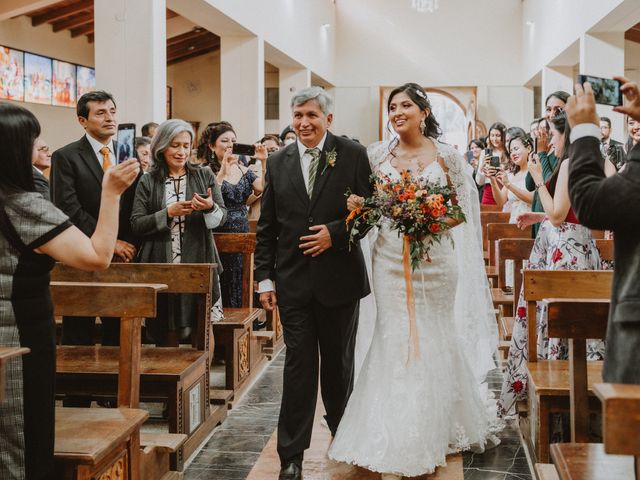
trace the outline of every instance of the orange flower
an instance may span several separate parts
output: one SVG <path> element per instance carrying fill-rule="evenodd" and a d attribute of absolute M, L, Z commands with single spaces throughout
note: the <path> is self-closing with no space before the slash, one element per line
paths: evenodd
<path fill-rule="evenodd" d="M 436 223 L 432 223 L 434 224 L 429 225 L 429 231 L 432 233 L 436 233 L 440 232 L 441 228 L 440 224 Z"/>
<path fill-rule="evenodd" d="M 349 223 L 357 216 L 361 213 L 361 208 L 356 208 L 356 209 L 350 212 L 345 221 L 345 224 L 348 226 Z"/>

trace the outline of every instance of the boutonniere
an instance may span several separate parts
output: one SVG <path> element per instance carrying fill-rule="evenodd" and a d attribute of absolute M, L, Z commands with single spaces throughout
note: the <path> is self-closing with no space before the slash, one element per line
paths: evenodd
<path fill-rule="evenodd" d="M 321 173 L 322 176 L 328 168 L 331 167 L 331 168 L 335 167 L 335 166 L 337 159 L 337 153 L 333 147 L 332 149 L 326 152 L 325 155 L 326 161 L 323 169 Z"/>

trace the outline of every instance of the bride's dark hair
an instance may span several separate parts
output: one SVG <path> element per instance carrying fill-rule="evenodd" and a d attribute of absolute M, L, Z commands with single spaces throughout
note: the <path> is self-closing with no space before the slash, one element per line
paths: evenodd
<path fill-rule="evenodd" d="M 424 136 L 438 139 L 442 134 L 440 126 L 433 113 L 431 105 L 426 92 L 421 86 L 415 83 L 407 83 L 392 90 L 389 95 L 387 105 L 387 111 L 389 111 L 390 105 L 393 97 L 399 93 L 406 93 L 412 101 L 423 111 L 429 110 L 427 118 L 425 119 L 426 127 L 424 131 Z"/>

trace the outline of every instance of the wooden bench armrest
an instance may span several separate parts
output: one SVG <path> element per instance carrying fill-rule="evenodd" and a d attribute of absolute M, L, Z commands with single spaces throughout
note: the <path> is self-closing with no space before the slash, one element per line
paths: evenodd
<path fill-rule="evenodd" d="M 548 331 L 549 337 L 579 339 L 605 339 L 610 305 L 610 298 L 597 299 L 591 298 L 546 298 L 541 301 L 547 305 L 548 311 Z"/>
<path fill-rule="evenodd" d="M 168 453 L 173 453 L 177 451 L 188 438 L 186 434 L 170 433 L 159 433 L 141 432 L 140 437 L 140 446 L 145 449 L 150 448 L 154 448 L 160 451 Z"/>
<path fill-rule="evenodd" d="M 594 392 L 601 401 L 603 408 L 603 438 L 606 452 L 612 454 L 640 456 L 640 385 L 629 385 L 605 383 L 594 384 Z"/>

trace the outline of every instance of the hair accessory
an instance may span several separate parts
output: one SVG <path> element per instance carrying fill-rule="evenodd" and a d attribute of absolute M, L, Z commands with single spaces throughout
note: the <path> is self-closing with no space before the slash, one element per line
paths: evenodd
<path fill-rule="evenodd" d="M 426 94 L 421 90 L 416 88 L 415 91 L 416 94 L 425 100 L 427 99 Z"/>

